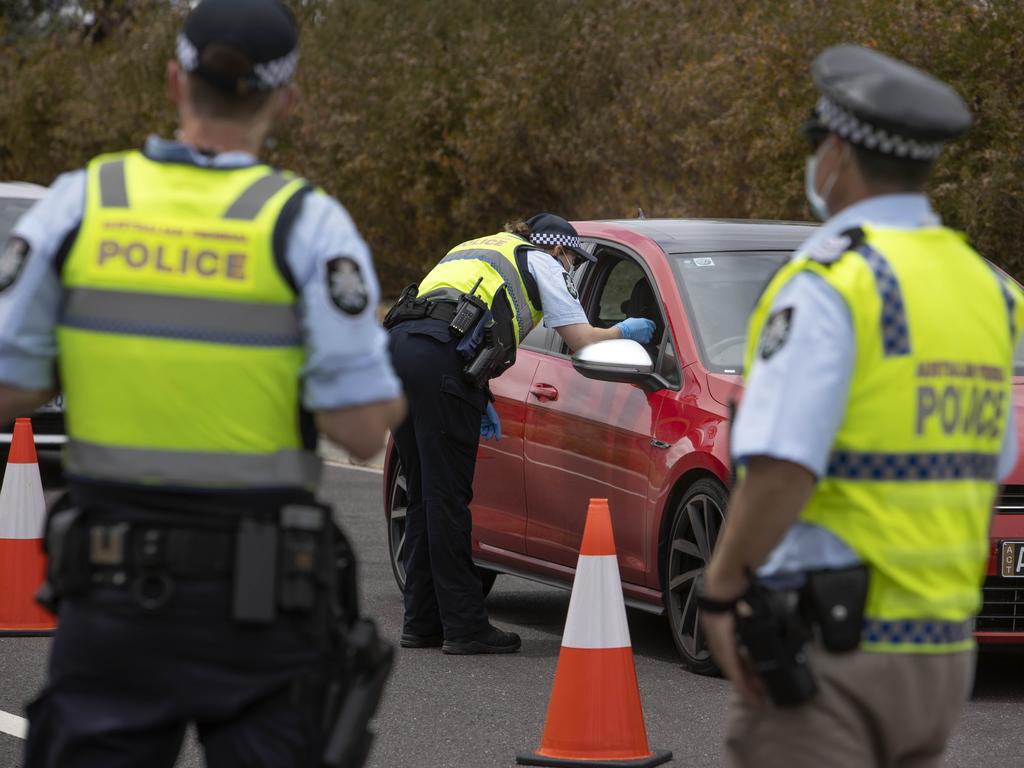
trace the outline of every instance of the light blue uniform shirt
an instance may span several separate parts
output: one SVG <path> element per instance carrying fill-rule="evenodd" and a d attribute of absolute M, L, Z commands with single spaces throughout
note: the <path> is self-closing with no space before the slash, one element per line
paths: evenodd
<path fill-rule="evenodd" d="M 569 293 L 567 279 L 571 279 L 557 259 L 550 254 L 539 250 L 529 250 L 527 254 L 527 268 L 536 280 L 544 313 L 543 324 L 550 329 L 578 323 L 590 323 L 577 297 Z"/>
<path fill-rule="evenodd" d="M 317 191 L 307 194 L 288 238 L 285 257 L 299 292 L 298 309 L 304 331 L 303 406 L 312 411 L 356 406 L 397 397 L 402 390 L 389 361 L 386 335 L 376 320 L 379 287 L 369 250 L 344 208 L 334 199 Z M 54 364 L 56 353 L 54 333 L 63 289 L 52 263 L 64 240 L 79 227 L 85 208 L 86 172 L 79 170 L 59 176 L 43 199 L 18 221 L 12 233 L 27 241 L 31 251 L 20 276 L 0 297 L 0 383 L 31 390 L 49 389 L 55 387 Z M 338 256 L 347 256 L 359 265 L 368 295 L 367 308 L 356 316 L 345 313 L 333 303 L 328 288 L 326 262 Z M 219 168 L 247 167 L 258 160 L 242 151 L 207 156 L 182 143 L 150 137 L 144 150 L 151 159 Z"/>
<path fill-rule="evenodd" d="M 744 394 L 733 428 L 731 446 L 734 461 L 741 462 L 760 455 L 797 463 L 820 477 L 825 473 L 834 439 L 844 416 L 855 355 L 855 341 L 850 314 L 844 300 L 829 284 L 811 272 L 795 275 L 773 300 L 771 311 L 792 307 L 788 339 L 768 360 L 756 359 L 748 376 Z M 796 253 L 812 251 L 845 230 L 865 224 L 910 230 L 942 223 L 924 195 L 900 194 L 874 197 L 854 204 L 826 222 Z M 799 521 L 790 528 L 759 570 L 761 576 L 774 576 L 818 568 L 839 568 L 856 564 L 860 560 L 846 544 L 823 527 Z M 1012 470 L 1017 457 L 1015 418 L 1011 407 L 998 466 L 1000 479 Z"/>

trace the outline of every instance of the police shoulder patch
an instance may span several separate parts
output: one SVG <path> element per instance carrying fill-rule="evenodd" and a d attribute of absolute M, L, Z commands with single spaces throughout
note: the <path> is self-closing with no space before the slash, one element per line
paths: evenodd
<path fill-rule="evenodd" d="M 764 360 L 768 360 L 785 345 L 789 338 L 793 314 L 793 307 L 785 307 L 772 313 L 765 324 L 760 341 L 760 357 Z"/>
<path fill-rule="evenodd" d="M 853 228 L 836 235 L 826 238 L 814 246 L 808 253 L 810 259 L 822 264 L 830 265 L 837 261 L 842 255 L 856 248 L 863 239 L 863 231 L 859 228 Z"/>
<path fill-rule="evenodd" d="M 10 237 L 0 255 L 0 292 L 4 291 L 14 284 L 26 264 L 30 251 L 30 247 L 27 241 L 19 237 Z"/>
<path fill-rule="evenodd" d="M 350 315 L 358 315 L 366 309 L 368 304 L 369 292 L 360 266 L 354 259 L 348 256 L 339 256 L 329 260 L 326 265 L 327 289 L 333 303 L 343 312 Z"/>
<path fill-rule="evenodd" d="M 563 271 L 562 275 L 568 292 L 573 298 L 578 300 L 579 298 L 578 292 L 571 275 L 567 272 Z"/>

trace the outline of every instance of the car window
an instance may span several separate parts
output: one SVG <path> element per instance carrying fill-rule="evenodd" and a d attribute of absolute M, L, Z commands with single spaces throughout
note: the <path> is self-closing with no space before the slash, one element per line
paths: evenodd
<path fill-rule="evenodd" d="M 656 371 L 660 373 L 662 364 L 666 370 L 677 368 L 674 355 L 662 355 L 662 342 L 667 336 L 663 315 L 657 295 L 647 274 L 634 258 L 608 248 L 597 250 L 598 262 L 592 266 L 594 273 L 592 281 L 593 286 L 585 290 L 585 308 L 591 324 L 597 327 L 608 328 L 627 317 L 643 317 L 655 322 L 655 330 L 650 343 L 644 346 L 656 366 Z M 663 375 L 671 384 L 676 385 L 679 379 L 677 370 L 673 370 L 671 377 Z"/>
<path fill-rule="evenodd" d="M 14 198 L 0 198 L 0 246 L 6 240 L 17 221 L 36 202 L 34 199 Z"/>
<path fill-rule="evenodd" d="M 673 387 L 679 387 L 681 383 L 680 369 L 678 363 L 677 355 L 673 344 L 670 337 L 666 336 L 663 342 L 660 357 L 656 362 L 655 372 L 663 378 Z"/>
<path fill-rule="evenodd" d="M 649 284 L 643 271 L 638 264 L 628 259 L 620 259 L 611 266 L 599 295 L 597 316 L 592 320 L 592 324 L 602 327 L 610 327 L 628 316 L 626 311 L 633 306 L 628 302 L 636 286 L 639 295 L 646 297 L 649 304 L 653 298 Z"/>
<path fill-rule="evenodd" d="M 521 348 L 544 353 L 548 353 L 551 351 L 552 341 L 551 339 L 552 331 L 540 323 L 532 329 L 522 341 L 520 345 Z"/>

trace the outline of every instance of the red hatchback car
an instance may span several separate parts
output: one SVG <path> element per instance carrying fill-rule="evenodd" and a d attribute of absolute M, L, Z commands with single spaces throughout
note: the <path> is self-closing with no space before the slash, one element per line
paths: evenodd
<path fill-rule="evenodd" d="M 571 358 L 559 335 L 540 326 L 523 341 L 515 365 L 491 383 L 504 434 L 500 442 L 481 442 L 474 485 L 473 514 L 473 553 L 489 590 L 497 573 L 507 573 L 570 588 L 590 497 L 609 499 L 624 591 L 628 605 L 665 616 L 684 665 L 702 674 L 713 670 L 692 595 L 695 579 L 705 567 L 722 524 L 730 478 L 728 443 L 730 409 L 739 392 L 747 318 L 769 277 L 813 231 L 810 225 L 753 221 L 631 220 L 577 223 L 577 230 L 598 261 L 580 268 L 577 278 L 581 301 L 593 325 L 608 327 L 628 316 L 648 317 L 656 323 L 646 368 L 618 360 Z M 977 630 L 980 642 L 1024 643 L 1024 485 L 1009 485 L 1002 491 L 992 529 L 992 553 Z M 389 445 L 385 467 L 385 509 L 392 564 L 399 586 L 404 580 L 402 557 L 406 501 L 405 482 L 395 448 Z M 1024 471 L 1020 466 L 1011 482 L 1024 484 Z M 1024 415 L 1018 407 L 1018 427 L 1024 427 Z"/>

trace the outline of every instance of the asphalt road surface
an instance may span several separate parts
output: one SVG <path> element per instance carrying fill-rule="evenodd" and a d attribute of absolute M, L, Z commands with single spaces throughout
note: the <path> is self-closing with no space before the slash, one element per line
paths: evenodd
<path fill-rule="evenodd" d="M 374 727 L 378 737 L 369 765 L 379 768 L 484 768 L 513 766 L 515 753 L 535 749 L 539 742 L 570 593 L 502 575 L 488 601 L 492 621 L 523 634 L 523 653 L 505 656 L 449 657 L 437 650 L 399 650 L 396 668 Z M 628 615 L 651 747 L 673 750 L 676 766 L 698 767 L 718 765 L 727 694 L 726 682 L 692 675 L 680 669 L 663 619 L 630 610 Z M 948 753 L 947 765 L 957 767 L 1019 765 L 1024 751 L 1024 654 L 982 656 L 976 689 Z M 384 633 L 396 641 L 400 632 L 401 602 L 388 564 L 381 498 L 381 474 L 363 469 L 332 468 L 327 473 L 323 496 L 334 504 L 362 557 L 361 580 L 364 607 L 376 618 Z M 23 717 L 24 704 L 43 681 L 48 638 L 13 638 L 0 640 L 0 711 Z M 21 740 L 0 732 L 0 768 L 20 765 Z M 203 765 L 196 743 L 188 740 L 177 765 L 183 768 Z M 0 713 L 0 730 L 14 721 Z"/>

